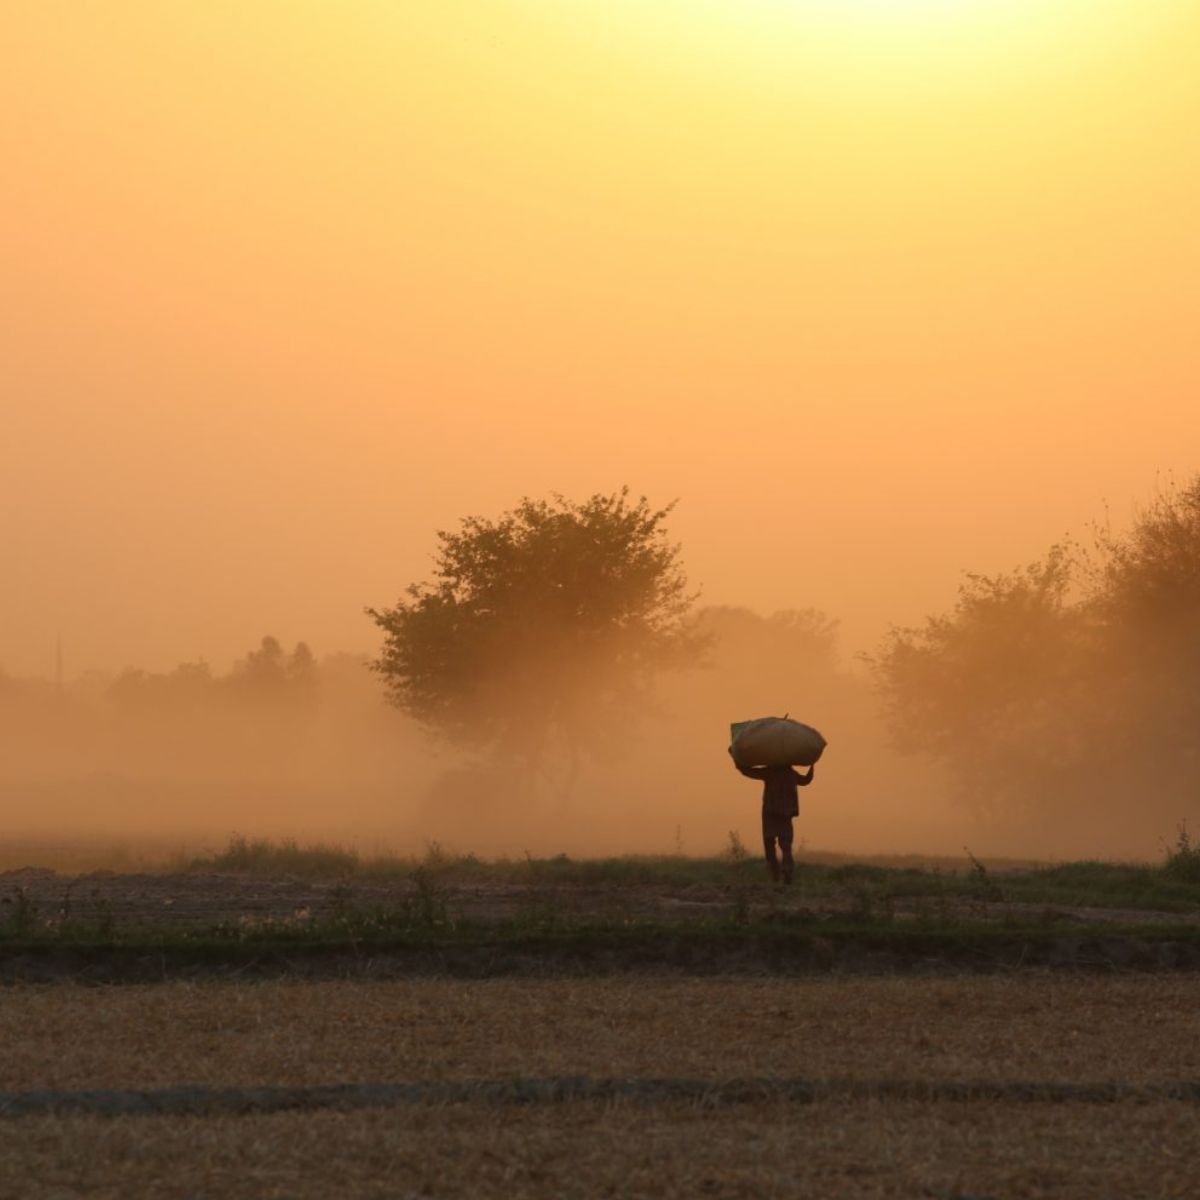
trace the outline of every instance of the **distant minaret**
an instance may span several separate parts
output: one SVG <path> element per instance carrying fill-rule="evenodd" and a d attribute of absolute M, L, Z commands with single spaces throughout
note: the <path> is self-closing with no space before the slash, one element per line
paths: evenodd
<path fill-rule="evenodd" d="M 61 694 L 63 689 L 63 655 L 61 631 L 56 635 L 55 683 L 57 692 Z"/>

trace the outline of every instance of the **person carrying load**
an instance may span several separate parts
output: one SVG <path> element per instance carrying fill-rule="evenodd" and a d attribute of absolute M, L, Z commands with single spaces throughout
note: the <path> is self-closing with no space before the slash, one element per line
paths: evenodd
<path fill-rule="evenodd" d="M 762 807 L 762 832 L 765 859 L 772 881 L 790 884 L 794 875 L 793 843 L 794 839 L 793 820 L 798 814 L 798 789 L 813 782 L 815 763 L 826 746 L 824 738 L 811 727 L 790 720 L 782 717 L 733 724 L 729 752 L 738 771 L 745 776 L 763 782 Z M 793 764 L 808 766 L 807 776 L 796 771 Z"/>

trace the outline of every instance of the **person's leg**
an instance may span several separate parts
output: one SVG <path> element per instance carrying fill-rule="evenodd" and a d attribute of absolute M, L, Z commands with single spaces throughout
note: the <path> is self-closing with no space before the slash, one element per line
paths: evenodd
<path fill-rule="evenodd" d="M 782 854 L 782 875 L 784 884 L 790 884 L 793 878 L 794 870 L 794 863 L 792 851 L 794 833 L 791 821 L 789 819 L 785 829 L 781 829 L 778 840 Z"/>
<path fill-rule="evenodd" d="M 764 823 L 763 833 L 764 855 L 772 881 L 778 881 L 780 874 L 780 865 L 776 855 L 775 846 L 775 832 Z"/>

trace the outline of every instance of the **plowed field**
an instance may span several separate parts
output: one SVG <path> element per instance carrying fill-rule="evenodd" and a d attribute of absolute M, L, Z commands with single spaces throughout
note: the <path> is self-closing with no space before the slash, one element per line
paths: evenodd
<path fill-rule="evenodd" d="M 1023 973 L 946 979 L 682 979 L 205 983 L 115 987 L 16 987 L 0 992 L 0 1088 L 9 1096 L 47 1088 L 61 1098 L 89 1094 L 95 1115 L 0 1118 L 0 1196 L 416 1197 L 757 1196 L 1123 1197 L 1192 1195 L 1200 1132 L 1196 1100 L 1164 1098 L 1154 1090 L 1200 1077 L 1192 976 L 1109 978 Z M 104 1116 L 104 1089 L 236 1091 L 264 1086 L 371 1085 L 390 1081 L 461 1082 L 455 1101 L 408 1097 L 349 1112 L 312 1093 L 292 1111 L 176 1116 Z M 523 1081 L 621 1081 L 609 1100 L 574 1099 L 572 1089 L 506 1089 Z M 770 1081 L 809 1080 L 815 1098 L 789 1099 L 769 1088 Z M 1106 1102 L 1089 1098 L 1081 1085 L 1121 1085 Z M 1048 1085 L 1060 1085 L 1055 1104 L 1038 1097 Z M 751 1076 L 759 1089 L 721 1086 Z M 906 1085 L 923 1085 L 928 1098 L 913 1100 Z"/>

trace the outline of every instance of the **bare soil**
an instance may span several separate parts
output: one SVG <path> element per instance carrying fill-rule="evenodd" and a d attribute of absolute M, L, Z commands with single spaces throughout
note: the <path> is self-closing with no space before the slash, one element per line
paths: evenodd
<path fill-rule="evenodd" d="M 464 1197 L 504 1200 L 587 1200 L 604 1196 L 689 1200 L 707 1195 L 752 1200 L 799 1196 L 891 1200 L 1125 1200 L 1193 1196 L 1200 1129 L 1194 1106 L 1166 1103 L 1128 1106 L 864 1104 L 748 1107 L 733 1113 L 682 1106 L 593 1105 L 502 1110 L 470 1104 L 411 1111 L 142 1120 L 57 1119 L 0 1124 L 0 1194 L 31 1200 L 54 1197 L 256 1200 L 327 1200 L 331 1195 L 369 1200 Z"/>
<path fill-rule="evenodd" d="M 33 1117 L 0 1121 L 0 1196 L 43 1197 L 406 1197 L 764 1197 L 1121 1198 L 1193 1196 L 1200 1132 L 1196 1104 L 1143 1097 L 1108 1103 L 1006 1099 L 898 1099 L 888 1082 L 1053 1083 L 1159 1085 L 1200 1077 L 1193 980 L 1177 976 L 1104 978 L 1024 973 L 948 979 L 694 979 L 415 981 L 384 983 L 169 983 L 147 988 L 15 987 L 0 993 L 0 1089 L 290 1085 L 417 1080 L 518 1080 L 527 1077 L 726 1080 L 749 1075 L 822 1079 L 843 1090 L 813 1104 L 749 1098 L 734 1104 L 621 1100 L 504 1104 L 472 1100 L 367 1110 L 175 1117 Z"/>
<path fill-rule="evenodd" d="M 750 1076 L 812 1079 L 1018 1081 L 1148 1084 L 1200 1078 L 1200 1038 L 1196 1037 L 1197 982 L 1189 976 L 1100 977 L 1026 974 L 937 978 L 673 978 L 418 980 L 373 983 L 268 981 L 250 984 L 205 981 L 120 987 L 20 986 L 0 991 L 0 1090 L 256 1085 L 299 1086 L 405 1080 L 504 1079 L 518 1077 L 682 1077 L 717 1080 Z"/>

